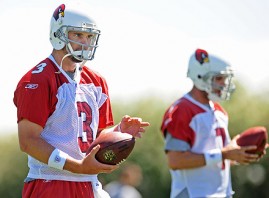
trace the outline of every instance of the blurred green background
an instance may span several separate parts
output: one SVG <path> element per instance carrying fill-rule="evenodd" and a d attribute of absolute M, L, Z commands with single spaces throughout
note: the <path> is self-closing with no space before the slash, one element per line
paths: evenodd
<path fill-rule="evenodd" d="M 143 137 L 136 141 L 136 146 L 126 162 L 132 162 L 141 166 L 143 174 L 143 179 L 142 183 L 138 188 L 144 198 L 168 198 L 170 190 L 170 176 L 163 150 L 164 143 L 162 135 L 160 131 L 160 126 L 164 112 L 173 101 L 183 95 L 179 93 L 164 98 L 160 98 L 161 94 L 149 96 L 140 96 L 132 100 L 125 101 L 118 99 L 113 99 L 112 104 L 116 123 L 120 121 L 122 116 L 126 114 L 143 118 L 143 120 L 151 123 Z M 258 94 L 249 94 L 244 87 L 237 85 L 237 90 L 233 95 L 231 100 L 222 104 L 226 109 L 229 114 L 230 121 L 229 128 L 231 136 L 232 137 L 246 129 L 246 128 L 260 125 L 265 126 L 268 130 L 269 124 L 268 120 L 269 116 L 269 91 Z M 17 132 L 6 131 L 1 137 L 0 150 L 1 148 L 0 179 L 0 198 L 17 198 L 21 197 L 21 190 L 23 185 L 23 181 L 26 176 L 28 171 L 27 162 L 27 156 L 19 150 Z M 233 188 L 235 192 L 234 198 L 269 198 L 269 163 L 268 154 L 257 163 L 250 165 L 232 167 L 232 172 Z M 120 172 L 120 168 L 111 174 L 100 174 L 99 179 L 104 184 L 117 179 Z"/>

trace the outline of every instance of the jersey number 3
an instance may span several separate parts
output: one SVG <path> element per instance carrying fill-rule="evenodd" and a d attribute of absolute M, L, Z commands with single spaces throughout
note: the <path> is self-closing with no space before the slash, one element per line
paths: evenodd
<path fill-rule="evenodd" d="M 78 112 L 78 116 L 82 119 L 83 123 L 83 128 L 82 137 L 78 137 L 78 141 L 81 151 L 81 152 L 86 153 L 86 152 L 93 140 L 93 134 L 92 130 L 90 126 L 92 121 L 92 111 L 88 103 L 84 102 L 77 102 Z"/>

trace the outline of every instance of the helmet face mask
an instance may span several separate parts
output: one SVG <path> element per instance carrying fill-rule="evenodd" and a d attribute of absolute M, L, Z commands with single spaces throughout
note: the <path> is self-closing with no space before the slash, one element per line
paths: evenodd
<path fill-rule="evenodd" d="M 205 91 L 208 93 L 208 98 L 211 100 L 216 102 L 225 100 L 229 100 L 231 96 L 235 89 L 235 86 L 232 81 L 233 79 L 233 74 L 211 74 L 207 81 L 208 87 L 209 88 Z"/>
<path fill-rule="evenodd" d="M 87 14 L 80 11 L 73 10 L 69 9 L 66 9 L 66 5 L 62 4 L 55 10 L 53 15 L 51 19 L 50 30 L 50 40 L 52 45 L 55 50 L 60 50 L 66 47 L 67 52 L 75 59 L 79 62 L 90 60 L 94 58 L 95 51 L 98 46 L 98 42 L 100 34 L 100 30 L 97 28 L 96 24 Z M 87 33 L 91 35 L 91 39 L 90 43 L 84 44 L 86 43 L 80 43 L 77 41 L 69 39 L 69 32 L 82 32 Z M 72 43 L 82 47 L 78 50 L 72 49 Z"/>
<path fill-rule="evenodd" d="M 235 86 L 232 81 L 234 75 L 234 71 L 232 67 L 228 63 L 217 57 L 212 55 L 208 55 L 206 51 L 201 49 L 197 49 L 190 59 L 189 64 L 188 72 L 187 76 L 192 80 L 196 88 L 203 91 L 207 92 L 209 99 L 215 102 L 225 100 L 229 100 L 231 95 L 235 91 Z"/>
<path fill-rule="evenodd" d="M 82 28 L 66 26 L 62 26 L 56 33 L 56 34 L 61 41 L 65 43 L 66 48 L 67 52 L 73 56 L 76 59 L 80 61 L 88 60 L 92 60 L 94 58 L 94 54 L 98 45 L 98 43 L 100 32 L 101 31 L 90 28 Z M 82 32 L 89 33 L 90 36 L 91 34 L 91 38 L 90 43 L 84 44 L 79 42 L 75 40 L 71 40 L 69 37 L 69 32 Z M 72 43 L 80 46 L 80 50 L 74 50 L 71 45 Z"/>

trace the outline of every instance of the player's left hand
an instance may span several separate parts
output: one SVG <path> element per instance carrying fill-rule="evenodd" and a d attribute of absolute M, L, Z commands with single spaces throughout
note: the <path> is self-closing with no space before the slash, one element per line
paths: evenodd
<path fill-rule="evenodd" d="M 135 117 L 131 117 L 128 115 L 124 115 L 122 119 L 120 123 L 119 122 L 119 127 L 120 131 L 124 133 L 128 133 L 135 137 L 140 138 L 143 136 L 140 134 L 145 132 L 144 126 L 145 128 L 151 124 L 148 122 L 144 122 L 143 123 L 142 118 Z"/>

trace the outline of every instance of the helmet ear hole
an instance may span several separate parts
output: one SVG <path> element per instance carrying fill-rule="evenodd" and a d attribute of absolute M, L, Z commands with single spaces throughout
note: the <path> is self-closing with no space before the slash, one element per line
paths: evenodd
<path fill-rule="evenodd" d="M 202 77 L 199 73 L 197 77 L 199 79 L 201 79 Z"/>

